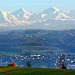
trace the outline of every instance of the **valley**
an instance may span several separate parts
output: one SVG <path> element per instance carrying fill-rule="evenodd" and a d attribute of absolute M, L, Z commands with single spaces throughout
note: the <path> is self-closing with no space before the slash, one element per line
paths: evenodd
<path fill-rule="evenodd" d="M 31 61 L 33 67 L 50 67 L 48 68 L 52 67 L 50 68 L 55 67 L 57 67 L 58 58 L 62 52 L 63 53 L 64 53 L 66 58 L 66 62 L 69 69 L 70 67 L 69 66 L 71 66 L 72 69 L 73 67 L 74 69 L 75 59 L 74 61 L 75 55 L 75 45 L 74 47 L 75 43 L 74 41 L 75 39 L 75 30 L 69 30 L 61 31 L 45 30 L 14 30 L 16 31 L 12 31 L 4 32 L 0 33 L 0 64 L 3 65 L 7 65 L 8 63 L 15 62 L 17 63 L 17 66 L 26 66 L 27 61 Z M 72 66 L 70 65 L 74 65 Z M 48 66 L 49 65 L 51 66 Z"/>

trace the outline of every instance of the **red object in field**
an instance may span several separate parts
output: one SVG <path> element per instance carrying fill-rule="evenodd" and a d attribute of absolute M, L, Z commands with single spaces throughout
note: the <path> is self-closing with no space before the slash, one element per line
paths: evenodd
<path fill-rule="evenodd" d="M 16 63 L 14 62 L 9 64 L 7 65 L 9 66 L 16 66 Z"/>
<path fill-rule="evenodd" d="M 16 66 L 16 64 L 17 63 L 13 62 L 13 66 Z"/>

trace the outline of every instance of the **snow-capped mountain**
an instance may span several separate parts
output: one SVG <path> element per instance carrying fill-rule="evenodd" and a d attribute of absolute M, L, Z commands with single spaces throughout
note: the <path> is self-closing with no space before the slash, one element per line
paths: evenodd
<path fill-rule="evenodd" d="M 64 14 L 65 13 L 61 11 L 57 8 L 53 7 L 54 8 L 50 8 L 46 10 L 44 10 L 41 14 L 41 18 L 43 18 L 46 19 L 44 18 L 49 19 L 60 20 L 65 19 L 69 19 L 70 17 Z"/>
<path fill-rule="evenodd" d="M 8 23 L 13 24 L 11 23 L 15 24 L 19 24 L 24 23 L 27 21 L 27 18 L 28 20 L 31 15 L 31 13 L 30 12 L 25 10 L 22 8 L 20 9 L 19 9 L 15 11 L 9 12 L 5 12 L 1 10 L 0 11 L 0 23 Z"/>
<path fill-rule="evenodd" d="M 32 13 L 30 13 L 30 12 L 25 10 L 24 8 L 21 8 L 15 11 L 13 11 L 9 13 L 10 12 L 7 13 L 9 20 L 13 23 L 18 25 L 19 24 L 24 24 L 29 22 L 26 20 L 30 18 L 28 17 L 30 17 Z"/>
<path fill-rule="evenodd" d="M 0 23 L 3 23 L 10 22 L 8 23 L 12 22 L 8 19 L 7 15 L 8 14 L 0 9 Z"/>
<path fill-rule="evenodd" d="M 41 14 L 41 18 L 47 17 L 45 18 L 49 17 L 47 18 L 55 19 L 56 17 L 57 16 L 58 16 L 60 11 L 59 10 L 59 9 L 52 7 L 54 8 L 50 8 L 46 10 L 45 10 L 41 13 L 39 14 Z"/>
<path fill-rule="evenodd" d="M 17 10 L 12 12 L 11 14 L 15 16 L 17 19 L 18 20 L 25 20 L 30 19 L 28 18 L 32 15 L 31 14 L 30 12 L 25 10 L 24 8 L 21 8 Z"/>
<path fill-rule="evenodd" d="M 0 23 L 3 22 L 5 23 L 6 22 L 17 24 L 25 23 L 29 23 L 29 20 L 31 22 L 32 21 L 36 21 L 45 20 L 52 19 L 57 20 L 70 19 L 71 16 L 64 14 L 64 12 L 63 12 L 58 9 L 54 7 L 53 8 L 49 8 L 49 9 L 43 11 L 43 12 L 36 14 L 38 13 L 33 13 L 35 14 L 28 12 L 30 11 L 27 11 L 23 8 L 21 8 L 15 11 L 9 12 L 5 12 L 1 10 L 0 11 L 0 20 L 1 18 L 0 22 L 1 21 Z"/>
<path fill-rule="evenodd" d="M 48 19 L 61 20 L 70 19 L 70 17 L 63 12 L 58 9 L 58 8 L 53 7 L 48 9 L 47 9 L 42 12 L 38 14 L 36 14 L 36 13 L 32 15 L 29 19 L 30 20 L 48 20 Z"/>
<path fill-rule="evenodd" d="M 60 28 L 62 24 L 62 28 L 64 24 L 64 26 L 63 30 L 67 24 L 68 28 L 69 26 L 69 25 L 73 25 L 74 27 L 75 24 L 74 20 L 75 22 L 75 11 L 71 11 L 67 13 L 68 12 L 64 12 L 57 8 L 54 7 L 47 9 L 43 11 L 40 13 L 31 13 L 23 8 L 17 9 L 19 10 L 11 11 L 12 12 L 8 11 L 10 12 L 5 12 L 1 10 L 0 11 L 0 26 L 16 26 L 17 25 L 22 26 L 26 26 L 27 30 L 29 28 L 33 28 L 37 27 L 39 30 L 40 27 L 45 28 L 49 27 L 49 28 L 55 27 L 55 25 L 57 29 L 59 24 L 59 28 Z M 73 27 L 70 26 L 72 29 Z M 56 28 L 52 28 L 54 29 Z"/>

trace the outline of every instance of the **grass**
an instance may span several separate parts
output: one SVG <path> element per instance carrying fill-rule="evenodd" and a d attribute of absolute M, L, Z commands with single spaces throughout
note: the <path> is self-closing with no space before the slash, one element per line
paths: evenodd
<path fill-rule="evenodd" d="M 0 69 L 0 75 L 75 75 L 75 70 L 69 70 L 61 69 L 57 69 L 43 68 L 36 68 L 22 67 L 7 67 L 1 66 Z"/>

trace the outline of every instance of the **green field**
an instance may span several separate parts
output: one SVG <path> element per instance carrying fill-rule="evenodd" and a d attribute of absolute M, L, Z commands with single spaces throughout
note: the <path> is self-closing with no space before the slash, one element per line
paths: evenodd
<path fill-rule="evenodd" d="M 11 55 L 9 56 L 14 55 L 23 54 L 27 53 L 32 54 L 36 54 L 45 55 L 54 53 L 54 54 L 58 53 L 57 54 L 65 53 L 67 51 L 64 49 L 62 49 L 58 47 L 44 46 L 17 46 L 13 47 L 10 47 L 8 50 L 6 47 L 7 50 L 2 51 L 4 50 L 0 51 L 0 55 Z M 0 47 L 1 47 L 1 46 L 0 45 Z M 12 50 L 11 51 L 11 49 L 12 49 Z M 13 50 L 15 51 L 12 51 Z"/>
<path fill-rule="evenodd" d="M 69 70 L 61 69 L 57 69 L 43 68 L 36 68 L 22 67 L 7 67 L 1 66 L 0 69 L 0 75 L 75 75 L 75 70 Z"/>
<path fill-rule="evenodd" d="M 57 47 L 53 47 L 45 46 L 15 46 L 17 47 L 13 47 L 13 49 L 17 49 L 17 50 L 22 52 L 19 52 L 23 54 L 27 52 L 31 54 L 40 54 L 45 55 L 51 53 L 51 54 L 54 53 L 59 53 L 57 54 L 61 53 L 59 54 L 64 53 L 64 49 L 61 49 Z M 65 51 L 66 51 L 66 50 L 65 49 Z"/>

